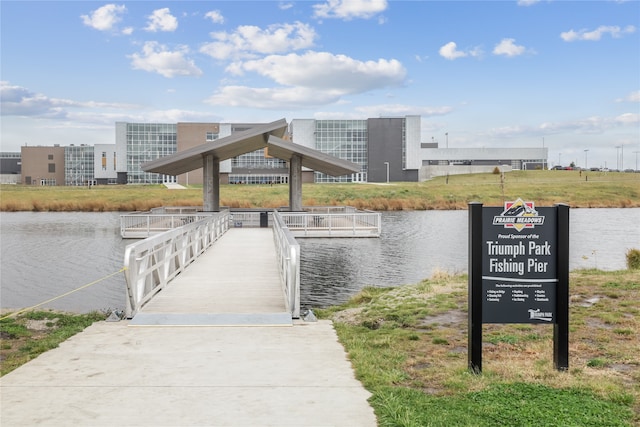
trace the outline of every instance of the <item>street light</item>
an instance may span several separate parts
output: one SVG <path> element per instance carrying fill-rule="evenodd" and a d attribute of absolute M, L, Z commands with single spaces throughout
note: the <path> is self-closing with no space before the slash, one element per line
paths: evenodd
<path fill-rule="evenodd" d="M 561 152 L 558 154 L 559 158 L 558 165 L 561 165 L 561 157 L 562 153 Z"/>
<path fill-rule="evenodd" d="M 386 167 L 386 182 L 389 183 L 389 162 L 384 162 L 384 163 Z"/>
<path fill-rule="evenodd" d="M 446 148 L 448 148 L 448 133 L 449 132 L 445 133 L 446 139 Z"/>
<path fill-rule="evenodd" d="M 617 146 L 615 147 L 617 151 L 616 154 L 616 169 L 619 170 L 620 170 L 619 161 L 620 159 L 619 150 L 621 147 L 622 146 Z"/>
<path fill-rule="evenodd" d="M 585 154 L 585 169 L 588 169 L 587 156 L 587 152 L 588 154 L 589 149 L 586 149 L 584 150 Z"/>
<path fill-rule="evenodd" d="M 635 155 L 636 153 L 635 160 L 635 171 L 637 172 L 639 170 L 638 167 L 638 153 L 640 153 L 640 151 L 634 151 Z"/>

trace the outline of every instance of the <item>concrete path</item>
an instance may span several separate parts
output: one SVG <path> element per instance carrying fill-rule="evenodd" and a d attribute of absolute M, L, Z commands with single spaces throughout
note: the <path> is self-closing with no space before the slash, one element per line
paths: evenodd
<path fill-rule="evenodd" d="M 330 322 L 324 321 L 313 323 L 295 322 L 293 327 L 130 327 L 127 321 L 97 323 L 48 352 L 0 379 L 1 405 L 0 423 L 3 427 L 18 426 L 265 426 L 376 426 L 376 418 L 367 400 L 370 395 L 355 378 L 351 366 Z"/>

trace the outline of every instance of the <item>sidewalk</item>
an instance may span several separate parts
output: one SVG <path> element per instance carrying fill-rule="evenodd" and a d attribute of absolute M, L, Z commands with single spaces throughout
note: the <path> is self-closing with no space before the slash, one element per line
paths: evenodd
<path fill-rule="evenodd" d="M 0 423 L 3 427 L 39 425 L 46 426 L 304 426 L 376 426 L 376 418 L 367 400 L 370 395 L 355 378 L 351 366 L 330 322 L 325 320 L 314 323 L 295 322 L 293 327 L 128 327 L 128 321 L 96 323 L 60 345 L 0 379 L 1 403 Z"/>

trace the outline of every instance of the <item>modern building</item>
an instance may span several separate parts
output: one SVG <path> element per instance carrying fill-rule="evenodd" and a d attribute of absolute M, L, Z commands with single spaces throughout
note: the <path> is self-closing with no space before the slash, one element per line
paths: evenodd
<path fill-rule="evenodd" d="M 498 166 L 501 170 L 522 169 L 543 169 L 547 167 L 548 148 L 440 148 L 436 142 L 421 143 L 421 116 L 416 116 L 370 118 L 361 120 L 335 120 L 293 119 L 284 138 L 302 146 L 358 164 L 361 171 L 343 176 L 335 177 L 302 167 L 302 182 L 371 182 L 422 181 L 438 176 L 458 174 L 491 172 Z M 155 184 L 176 182 L 185 185 L 204 183 L 202 169 L 192 170 L 177 176 L 172 176 L 142 171 L 141 164 L 176 153 L 199 149 L 205 144 L 212 144 L 218 139 L 245 132 L 263 124 L 255 123 L 137 123 L 115 122 L 115 144 L 107 144 L 54 147 L 64 151 L 63 160 L 51 162 L 47 155 L 46 162 L 27 151 L 22 153 L 23 184 L 50 185 L 124 184 Z M 289 165 L 285 161 L 269 155 L 267 147 L 221 161 L 219 165 L 220 184 L 250 184 L 289 183 Z M 63 178 L 55 177 L 49 170 L 62 171 Z"/>
<path fill-rule="evenodd" d="M 95 180 L 97 185 L 118 184 L 127 184 L 127 175 L 126 170 L 119 170 L 118 165 L 126 165 L 126 147 L 122 150 L 117 150 L 117 145 L 111 144 L 96 144 L 94 147 L 93 167 Z"/>
<path fill-rule="evenodd" d="M 80 146 L 72 145 L 64 147 L 64 168 L 65 178 L 64 185 L 69 186 L 84 186 L 96 184 L 94 170 L 94 146 L 82 144 Z"/>
<path fill-rule="evenodd" d="M 20 182 L 21 174 L 21 152 L 0 152 L 0 184 L 16 184 Z"/>
<path fill-rule="evenodd" d="M 361 171 L 355 174 L 334 178 L 319 173 L 315 173 L 314 182 L 375 182 L 398 181 L 418 181 L 421 164 L 420 116 L 408 116 L 396 118 L 371 118 L 364 120 L 331 120 L 293 119 L 290 126 L 291 137 L 294 142 L 361 165 Z"/>
<path fill-rule="evenodd" d="M 141 164 L 149 161 L 175 153 L 177 149 L 177 143 L 176 124 L 156 123 L 134 123 L 116 122 L 116 159 L 121 158 L 125 161 L 116 163 L 116 173 L 126 173 L 127 183 L 132 184 L 154 184 L 175 182 L 175 177 L 167 176 L 144 172 L 140 167 Z"/>
<path fill-rule="evenodd" d="M 56 186 L 65 184 L 65 148 L 58 145 L 52 146 L 25 146 L 21 147 L 22 176 L 22 183 L 26 185 Z"/>

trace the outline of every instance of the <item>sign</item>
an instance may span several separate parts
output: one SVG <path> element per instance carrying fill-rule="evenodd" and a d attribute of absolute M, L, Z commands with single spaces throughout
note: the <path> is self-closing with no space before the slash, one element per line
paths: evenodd
<path fill-rule="evenodd" d="M 483 208 L 483 252 L 482 257 L 483 323 L 555 323 L 555 300 L 557 279 L 556 274 L 556 208 L 540 208 L 535 210 L 534 202 L 519 200 L 505 203 L 504 208 L 488 207 Z"/>
<path fill-rule="evenodd" d="M 568 369 L 568 352 L 569 214 L 568 205 L 538 208 L 533 201 L 525 201 L 521 198 L 506 202 L 503 207 L 484 207 L 479 203 L 469 203 L 469 368 L 476 373 L 481 372 L 482 349 L 482 323 L 517 323 L 550 324 L 554 326 L 554 364 L 558 370 Z"/>

